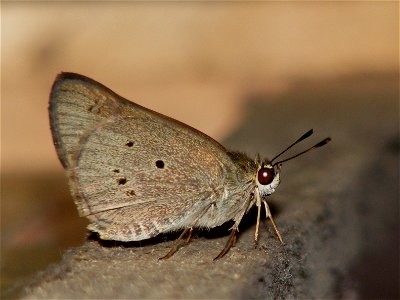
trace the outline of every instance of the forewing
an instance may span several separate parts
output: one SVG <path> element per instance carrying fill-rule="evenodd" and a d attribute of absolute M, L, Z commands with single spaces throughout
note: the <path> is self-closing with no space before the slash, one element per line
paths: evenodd
<path fill-rule="evenodd" d="M 223 165 L 230 161 L 225 149 L 211 138 L 188 126 L 123 99 L 97 82 L 75 74 L 60 75 L 55 84 L 51 95 L 50 116 L 53 135 L 60 159 L 69 174 L 71 188 L 80 214 L 86 216 L 93 222 L 89 228 L 100 233 L 102 238 L 120 240 L 139 240 L 151 237 L 159 233 L 192 225 L 198 215 L 222 194 L 224 175 Z"/>
<path fill-rule="evenodd" d="M 84 133 L 92 128 L 101 121 L 119 114 L 123 105 L 120 97 L 104 86 L 88 78 L 78 74 L 70 73 L 63 73 L 58 75 L 53 85 L 50 96 L 49 111 L 51 129 L 58 156 L 65 169 L 68 169 L 71 165 L 74 154 L 79 146 L 80 139 Z"/>

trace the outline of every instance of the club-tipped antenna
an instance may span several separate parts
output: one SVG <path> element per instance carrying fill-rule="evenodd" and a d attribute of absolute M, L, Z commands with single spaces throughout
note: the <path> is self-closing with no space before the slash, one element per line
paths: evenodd
<path fill-rule="evenodd" d="M 329 136 L 328 138 L 326 138 L 315 145 L 293 156 L 288 158 L 281 161 L 279 161 L 273 164 L 273 166 L 280 164 L 287 161 L 295 158 L 308 152 L 312 150 L 323 146 L 332 140 L 331 139 Z"/>
<path fill-rule="evenodd" d="M 311 129 L 304 134 L 297 140 L 289 146 L 284 150 L 274 157 L 270 162 L 272 165 L 272 162 L 287 151 L 294 146 L 300 142 L 307 138 L 313 134 L 313 129 Z"/>

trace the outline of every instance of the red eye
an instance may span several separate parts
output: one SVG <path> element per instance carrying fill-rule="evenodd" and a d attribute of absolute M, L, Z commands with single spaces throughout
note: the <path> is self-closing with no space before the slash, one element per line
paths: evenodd
<path fill-rule="evenodd" d="M 262 185 L 267 185 L 271 183 L 273 181 L 274 177 L 274 170 L 269 168 L 264 168 L 266 167 L 262 168 L 258 171 L 258 182 Z"/>

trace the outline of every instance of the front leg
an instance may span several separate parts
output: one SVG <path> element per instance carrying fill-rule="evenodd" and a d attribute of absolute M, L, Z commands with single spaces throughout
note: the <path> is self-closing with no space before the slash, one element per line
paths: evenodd
<path fill-rule="evenodd" d="M 273 219 L 271 212 L 267 203 L 264 199 L 263 201 L 264 205 L 265 205 L 266 213 L 266 217 L 270 219 L 272 224 L 273 224 L 274 229 L 281 243 L 284 244 L 280 233 Z"/>

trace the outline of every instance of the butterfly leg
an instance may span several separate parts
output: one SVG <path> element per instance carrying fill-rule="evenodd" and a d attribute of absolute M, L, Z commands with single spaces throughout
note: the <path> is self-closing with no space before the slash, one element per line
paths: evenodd
<path fill-rule="evenodd" d="M 226 254 L 236 243 L 237 234 L 239 230 L 238 229 L 240 223 L 250 204 L 250 202 L 251 198 L 249 198 L 242 210 L 242 211 L 235 220 L 235 224 L 232 226 L 230 235 L 228 240 L 221 252 L 213 259 L 215 260 L 219 259 L 226 255 Z"/>
<path fill-rule="evenodd" d="M 237 228 L 233 228 L 232 230 L 231 228 L 231 232 L 228 240 L 221 252 L 219 253 L 217 257 L 214 258 L 214 260 L 216 260 L 222 258 L 230 249 L 230 248 L 234 246 L 236 242 L 236 236 L 238 231 Z"/>
<path fill-rule="evenodd" d="M 187 237 L 185 241 L 185 245 L 188 245 L 190 241 L 192 234 L 193 230 L 193 226 L 192 228 L 191 226 Z"/>
<path fill-rule="evenodd" d="M 283 244 L 283 241 L 280 233 L 274 221 L 268 205 L 266 201 L 264 200 L 263 199 L 264 206 L 265 204 L 266 213 L 266 217 L 270 219 L 273 226 L 275 230 L 277 236 L 282 244 Z"/>
<path fill-rule="evenodd" d="M 167 259 L 171 257 L 175 252 L 177 252 L 181 245 L 181 241 L 184 236 L 188 233 L 188 236 L 187 236 L 184 244 L 186 245 L 189 244 L 193 229 L 193 228 L 201 217 L 214 205 L 214 203 L 210 203 L 209 205 L 205 207 L 197 217 L 190 227 L 186 227 L 182 233 L 174 243 L 172 247 L 168 253 L 164 256 L 158 259 L 160 260 Z"/>
<path fill-rule="evenodd" d="M 181 241 L 181 240 L 186 234 L 189 230 L 189 232 L 188 236 L 185 242 L 185 244 L 187 244 L 189 243 L 193 228 L 191 227 L 186 227 L 179 237 L 178 238 L 174 243 L 169 252 L 164 256 L 159 258 L 159 260 L 162 260 L 170 258 L 175 252 L 177 252 L 180 247 Z"/>
<path fill-rule="evenodd" d="M 258 188 L 256 188 L 256 193 L 255 191 L 256 197 L 256 205 L 258 210 L 257 215 L 257 220 L 255 234 L 254 238 L 256 243 L 258 241 L 259 229 L 260 220 L 261 208 L 262 204 L 261 203 L 261 198 L 259 194 Z"/>

